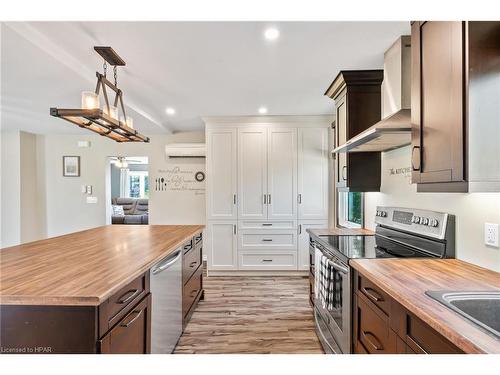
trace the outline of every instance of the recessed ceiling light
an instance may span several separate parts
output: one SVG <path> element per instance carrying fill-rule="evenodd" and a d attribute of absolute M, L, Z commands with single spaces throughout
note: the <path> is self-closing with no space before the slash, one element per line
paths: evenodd
<path fill-rule="evenodd" d="M 166 109 L 166 113 L 169 115 L 174 115 L 176 112 L 174 108 L 168 107 Z"/>
<path fill-rule="evenodd" d="M 266 114 L 268 112 L 267 108 L 262 106 L 262 108 L 261 106 L 258 110 L 259 114 Z"/>
<path fill-rule="evenodd" d="M 265 38 L 268 40 L 272 41 L 277 40 L 280 34 L 279 30 L 273 27 L 269 28 L 267 28 L 264 33 Z"/>

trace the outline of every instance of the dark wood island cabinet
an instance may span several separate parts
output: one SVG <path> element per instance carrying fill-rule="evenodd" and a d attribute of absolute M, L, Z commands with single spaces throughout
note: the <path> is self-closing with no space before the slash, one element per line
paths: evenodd
<path fill-rule="evenodd" d="M 183 294 L 194 297 L 182 303 L 189 310 L 182 316 L 186 325 L 199 299 L 203 296 L 201 256 L 203 226 L 148 226 L 112 225 L 3 249 L 0 265 L 0 313 L 0 344 L 2 353 L 67 353 L 140 354 L 151 353 L 151 322 L 153 297 L 150 291 L 150 267 L 181 246 L 185 249 L 183 255 L 183 275 L 188 278 L 183 284 Z M 189 251 L 198 251 L 194 257 Z M 195 289 L 196 295 L 187 293 Z"/>

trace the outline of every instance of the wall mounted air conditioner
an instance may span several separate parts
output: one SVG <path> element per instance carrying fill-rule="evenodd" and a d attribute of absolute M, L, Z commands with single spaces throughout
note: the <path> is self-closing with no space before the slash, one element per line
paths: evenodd
<path fill-rule="evenodd" d="M 206 158 L 206 143 L 173 143 L 165 145 L 165 153 L 168 158 Z"/>

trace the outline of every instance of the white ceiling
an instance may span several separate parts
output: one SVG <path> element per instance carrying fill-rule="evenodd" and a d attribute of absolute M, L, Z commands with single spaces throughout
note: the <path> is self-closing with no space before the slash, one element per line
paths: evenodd
<path fill-rule="evenodd" d="M 126 62 L 127 66 L 119 69 L 118 84 L 124 92 L 124 99 L 136 128 L 146 134 L 198 130 L 204 127 L 200 116 L 257 115 L 259 106 L 267 106 L 269 115 L 294 115 L 327 114 L 332 112 L 332 101 L 322 95 L 340 69 L 374 69 L 382 67 L 383 53 L 397 37 L 410 32 L 409 22 L 105 22 L 32 22 L 28 23 L 3 23 L 1 31 L 1 62 L 2 128 L 7 129 L 20 129 L 37 133 L 80 133 L 85 131 L 61 120 L 49 116 L 49 107 L 79 107 L 81 91 L 95 89 L 95 70 L 102 71 L 102 60 L 93 50 L 93 45 L 111 45 Z M 262 31 L 269 26 L 276 26 L 280 31 L 280 38 L 274 42 L 265 41 Z M 175 116 L 169 116 L 164 112 L 167 106 L 177 109 Z"/>

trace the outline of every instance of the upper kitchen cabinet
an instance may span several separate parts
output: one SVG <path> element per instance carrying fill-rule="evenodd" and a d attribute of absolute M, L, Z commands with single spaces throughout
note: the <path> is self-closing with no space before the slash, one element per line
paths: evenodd
<path fill-rule="evenodd" d="M 381 84 L 383 80 L 383 70 L 364 70 L 360 71 L 341 71 L 324 94 L 335 100 L 336 126 L 335 124 L 335 145 L 341 145 L 370 127 L 381 119 Z M 335 154 L 335 185 L 339 190 L 361 192 L 380 191 L 381 175 L 381 159 L 380 152 L 364 152 L 360 153 L 343 153 Z"/>
<path fill-rule="evenodd" d="M 238 196 L 238 215 L 240 219 L 267 219 L 267 201 L 268 197 L 267 186 L 267 137 L 268 129 L 264 127 L 247 127 L 249 128 L 238 129 Z"/>
<path fill-rule="evenodd" d="M 239 188 L 238 201 L 238 211 L 240 219 L 296 219 L 297 215 L 297 128 L 271 127 L 246 127 L 238 130 L 238 184 Z"/>
<path fill-rule="evenodd" d="M 298 220 L 328 220 L 328 160 L 329 133 L 328 128 L 298 128 Z"/>
<path fill-rule="evenodd" d="M 412 83 L 411 92 L 412 152 L 411 156 L 412 172 L 412 182 L 417 183 L 418 192 L 451 192 L 500 191 L 500 128 L 498 124 L 500 116 L 500 22 L 456 22 L 421 21 L 412 23 Z"/>
<path fill-rule="evenodd" d="M 211 129 L 206 131 L 207 149 L 207 163 L 206 167 L 207 173 L 207 220 L 237 220 L 237 206 L 236 202 L 237 186 L 237 133 L 236 129 L 222 128 L 224 129 Z"/>

